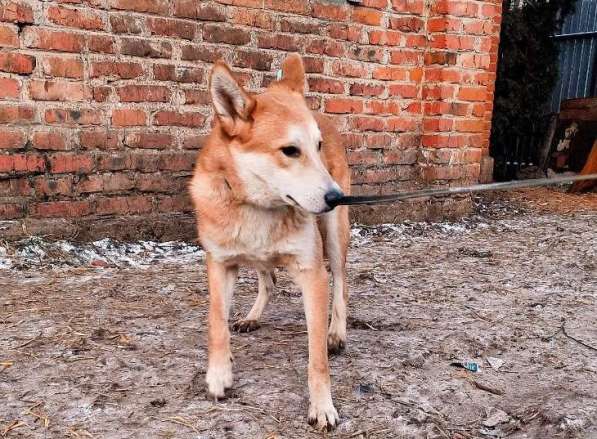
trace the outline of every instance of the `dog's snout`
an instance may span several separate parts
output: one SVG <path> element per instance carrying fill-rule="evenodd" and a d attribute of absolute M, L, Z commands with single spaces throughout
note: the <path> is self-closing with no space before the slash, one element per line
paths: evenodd
<path fill-rule="evenodd" d="M 337 204 L 344 196 L 343 192 L 339 190 L 335 189 L 329 191 L 324 195 L 324 199 L 326 203 L 326 204 L 332 208 L 334 208 Z"/>

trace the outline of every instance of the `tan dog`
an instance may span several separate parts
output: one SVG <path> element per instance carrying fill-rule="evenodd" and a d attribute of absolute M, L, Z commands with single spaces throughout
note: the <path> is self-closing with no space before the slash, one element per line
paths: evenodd
<path fill-rule="evenodd" d="M 206 379 L 209 393 L 216 398 L 223 398 L 225 389 L 232 386 L 232 360 L 228 322 L 231 300 L 239 265 L 245 264 L 258 270 L 258 297 L 248 316 L 233 326 L 241 332 L 256 329 L 273 287 L 273 269 L 284 266 L 302 290 L 308 331 L 309 358 L 308 377 L 310 397 L 309 422 L 322 428 L 335 426 L 339 419 L 331 397 L 327 349 L 334 351 L 342 349 L 346 340 L 347 294 L 345 265 L 349 236 L 348 208 L 343 206 L 331 211 L 328 203 L 350 190 L 350 177 L 344 148 L 339 135 L 331 123 L 322 116 L 309 111 L 304 98 L 305 78 L 303 63 L 299 55 L 291 55 L 283 62 L 283 79 L 272 84 L 260 95 L 251 95 L 236 81 L 225 63 L 217 62 L 211 72 L 209 88 L 216 115 L 216 124 L 199 156 L 190 190 L 197 214 L 200 241 L 207 252 L 207 268 L 210 299 L 208 339 L 209 355 Z M 328 277 L 324 262 L 324 250 L 328 257 L 334 282 L 333 313 L 328 333 Z M 319 227 L 316 217 L 321 213 Z"/>

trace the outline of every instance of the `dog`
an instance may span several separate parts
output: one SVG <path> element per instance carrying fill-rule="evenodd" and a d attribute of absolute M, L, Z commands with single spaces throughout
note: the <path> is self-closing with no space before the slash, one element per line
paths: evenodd
<path fill-rule="evenodd" d="M 327 352 L 341 351 L 346 346 L 347 292 L 345 265 L 350 233 L 347 205 L 332 209 L 331 205 L 350 190 L 350 175 L 342 139 L 335 127 L 325 116 L 310 110 L 304 96 L 306 86 L 304 65 L 300 56 L 292 54 L 283 61 L 281 79 L 274 81 L 262 94 L 250 94 L 240 85 L 224 61 L 216 61 L 210 74 L 209 91 L 215 113 L 215 124 L 198 157 L 190 187 L 190 193 L 196 211 L 199 240 L 206 251 L 209 296 L 208 361 L 206 380 L 209 394 L 216 399 L 225 397 L 225 390 L 233 385 L 232 358 L 228 323 L 231 300 L 239 266 L 244 265 L 255 268 L 258 274 L 258 296 L 246 318 L 235 323 L 232 328 L 243 333 L 255 329 L 274 287 L 274 269 L 284 267 L 302 291 L 308 332 L 308 382 L 310 401 L 308 419 L 310 424 L 329 429 L 337 425 L 339 418 L 332 400 Z M 323 256 L 328 258 L 333 280 L 332 316 L 328 331 L 328 275 Z"/>

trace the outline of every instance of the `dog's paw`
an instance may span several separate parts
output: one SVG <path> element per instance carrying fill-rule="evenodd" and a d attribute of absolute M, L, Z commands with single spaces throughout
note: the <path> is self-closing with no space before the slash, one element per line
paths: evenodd
<path fill-rule="evenodd" d="M 216 366 L 210 365 L 206 375 L 206 381 L 210 397 L 216 400 L 225 398 L 225 390 L 231 387 L 233 382 L 232 365 L 230 359 L 224 363 L 226 364 Z"/>
<path fill-rule="evenodd" d="M 327 342 L 328 346 L 328 354 L 332 355 L 341 353 L 345 349 L 346 343 L 345 339 L 336 334 L 328 334 Z"/>
<path fill-rule="evenodd" d="M 338 425 L 339 421 L 339 417 L 330 397 L 328 400 L 322 403 L 311 403 L 309 410 L 308 419 L 309 424 L 316 427 L 317 429 L 330 431 Z"/>
<path fill-rule="evenodd" d="M 260 328 L 260 323 L 256 320 L 247 320 L 242 319 L 233 323 L 232 328 L 234 331 L 241 333 L 246 333 L 254 331 Z"/>

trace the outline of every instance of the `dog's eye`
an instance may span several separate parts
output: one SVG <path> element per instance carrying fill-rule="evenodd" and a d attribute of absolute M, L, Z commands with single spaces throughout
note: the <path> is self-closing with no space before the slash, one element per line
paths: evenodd
<path fill-rule="evenodd" d="M 318 151 L 321 151 L 322 146 L 322 142 L 320 141 L 318 144 Z"/>
<path fill-rule="evenodd" d="M 287 147 L 282 147 L 281 150 L 283 154 L 289 157 L 295 158 L 299 157 L 301 153 L 299 149 L 295 146 L 285 146 Z"/>

